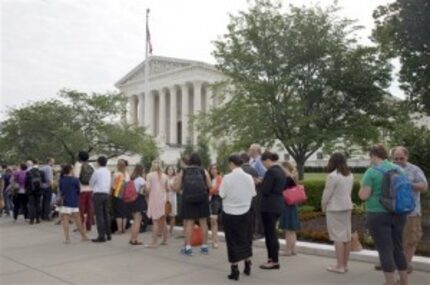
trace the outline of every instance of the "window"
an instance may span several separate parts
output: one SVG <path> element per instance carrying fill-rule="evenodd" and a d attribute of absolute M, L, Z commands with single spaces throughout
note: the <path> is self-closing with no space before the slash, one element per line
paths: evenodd
<path fill-rule="evenodd" d="M 323 158 L 323 153 L 322 152 L 318 152 L 317 154 L 317 158 L 318 160 L 322 160 Z"/>

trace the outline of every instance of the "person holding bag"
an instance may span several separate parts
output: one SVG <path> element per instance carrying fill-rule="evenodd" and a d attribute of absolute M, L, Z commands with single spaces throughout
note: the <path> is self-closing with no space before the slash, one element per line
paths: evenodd
<path fill-rule="evenodd" d="M 297 204 L 290 205 L 287 203 L 285 203 L 285 207 L 281 214 L 279 228 L 285 231 L 285 241 L 286 239 L 285 251 L 280 253 L 280 255 L 285 256 L 292 256 L 296 255 L 296 246 L 297 236 L 296 231 L 300 229 L 300 223 Z M 298 177 L 297 172 L 295 168 L 292 164 L 285 160 L 282 164 L 284 170 L 287 176 L 286 179 L 285 191 L 290 191 L 288 190 L 297 185 Z"/>
<path fill-rule="evenodd" d="M 340 153 L 334 153 L 330 158 L 327 166 L 328 174 L 322 197 L 321 205 L 322 209 L 326 214 L 327 228 L 330 240 L 334 242 L 337 261 L 337 265 L 328 267 L 327 271 L 335 273 L 346 273 L 348 270 L 348 261 L 351 248 L 351 214 L 353 206 L 351 198 L 351 194 L 353 186 L 353 176 L 346 162 L 345 156 Z"/>
<path fill-rule="evenodd" d="M 139 235 L 142 218 L 142 213 L 145 207 L 145 202 L 146 204 L 145 198 L 143 194 L 146 183 L 145 179 L 143 178 L 144 170 L 144 166 L 138 163 L 135 167 L 133 172 L 131 176 L 131 183 L 133 183 L 137 195 L 135 200 L 125 204 L 128 206 L 129 210 L 133 217 L 133 223 L 131 227 L 131 234 L 129 243 L 132 245 L 142 245 L 143 243 L 138 240 L 138 235 Z"/>

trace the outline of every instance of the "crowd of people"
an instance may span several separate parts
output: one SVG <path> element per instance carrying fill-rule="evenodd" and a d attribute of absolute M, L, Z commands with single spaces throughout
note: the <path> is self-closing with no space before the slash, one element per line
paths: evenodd
<path fill-rule="evenodd" d="M 297 170 L 290 162 L 279 163 L 278 154 L 267 151 L 263 153 L 259 145 L 253 144 L 247 152 L 231 155 L 228 159 L 229 172 L 223 176 L 216 164 L 211 165 L 207 170 L 203 168 L 201 158 L 195 153 L 181 158 L 179 169 L 172 165 L 163 166 L 160 160 L 153 161 L 149 173 L 145 173 L 144 167 L 138 163 L 131 170 L 126 160 L 119 159 L 113 174 L 107 167 L 108 158 L 102 156 L 98 157 L 96 168 L 89 163 L 89 153 L 82 151 L 78 153 L 78 161 L 73 165 L 63 165 L 60 174 L 56 175 L 54 169 L 54 159 L 50 158 L 40 168 L 36 160 L 27 161 L 14 168 L 2 165 L 1 192 L 4 203 L 1 215 L 12 216 L 15 222 L 20 214 L 31 224 L 49 221 L 54 217 L 53 213 L 58 212 L 64 231 L 64 243 L 71 243 L 69 228 L 72 220 L 83 241 L 89 241 L 88 234 L 96 224 L 97 235 L 91 242 L 100 243 L 110 241 L 113 235 L 123 235 L 130 226 L 129 245 L 141 245 L 153 249 L 168 244 L 179 215 L 182 221 L 184 241 L 180 253 L 187 256 L 194 255 L 192 240 L 194 226 L 198 223 L 202 236 L 200 254 L 209 255 L 209 228 L 212 248 L 219 249 L 218 228 L 222 226 L 225 236 L 228 260 L 232 266 L 228 279 L 239 280 L 239 262 L 244 262 L 244 275 L 251 275 L 253 239 L 264 237 L 267 251 L 267 262 L 258 266 L 264 270 L 280 269 L 279 256 L 293 256 L 297 255 L 296 232 L 300 229 L 299 204 L 288 204 L 284 198 L 284 192 L 299 185 Z M 391 154 L 392 163 L 385 147 L 379 144 L 372 147 L 369 154 L 371 165 L 362 178 L 359 196 L 366 204 L 366 225 L 373 239 L 380 258 L 380 265 L 375 268 L 383 271 L 386 285 L 395 284 L 395 271 L 399 272 L 401 285 L 407 284 L 407 274 L 413 271 L 410 264 L 418 243 L 422 236 L 421 221 L 420 193 L 428 189 L 427 179 L 420 168 L 408 162 L 408 150 L 401 146 L 394 148 Z M 351 214 L 353 206 L 351 198 L 354 179 L 344 155 L 340 153 L 333 153 L 330 158 L 327 167 L 328 174 L 321 200 L 321 208 L 325 213 L 330 240 L 334 242 L 337 263 L 327 268 L 330 273 L 345 274 L 349 270 L 348 263 L 351 246 Z M 385 173 L 394 170 L 406 176 L 411 186 L 416 207 L 408 215 L 392 213 L 381 202 L 384 190 Z M 152 221 L 152 235 L 149 243 L 139 240 L 142 224 Z M 286 247 L 280 251 L 278 228 L 285 232 Z"/>

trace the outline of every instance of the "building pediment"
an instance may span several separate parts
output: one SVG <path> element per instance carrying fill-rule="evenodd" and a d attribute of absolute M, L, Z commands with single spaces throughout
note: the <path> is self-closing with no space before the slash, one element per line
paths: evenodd
<path fill-rule="evenodd" d="M 194 66 L 198 66 L 208 68 L 217 71 L 214 66 L 203 62 L 173 58 L 157 56 L 152 56 L 148 59 L 149 61 L 149 68 L 150 78 L 152 77 L 161 75 L 165 73 L 170 73 L 179 70 L 189 68 Z M 146 61 L 143 61 L 115 84 L 116 87 L 118 88 L 132 82 L 141 81 L 144 79 Z"/>

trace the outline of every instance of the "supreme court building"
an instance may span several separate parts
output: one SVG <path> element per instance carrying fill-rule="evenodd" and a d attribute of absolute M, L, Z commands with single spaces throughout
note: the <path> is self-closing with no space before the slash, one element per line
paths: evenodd
<path fill-rule="evenodd" d="M 197 145 L 198 133 L 192 126 L 191 121 L 192 115 L 206 112 L 212 107 L 220 103 L 220 96 L 217 96 L 217 90 L 212 84 L 223 81 L 227 78 L 212 65 L 203 62 L 157 56 L 149 56 L 149 93 L 145 94 L 144 76 L 145 72 L 145 62 L 141 63 L 122 78 L 115 85 L 128 100 L 126 122 L 146 127 L 148 133 L 155 137 L 158 145 L 164 146 L 164 152 L 171 150 L 176 153 L 161 159 L 172 160 L 179 156 L 179 150 L 187 144 Z"/>

